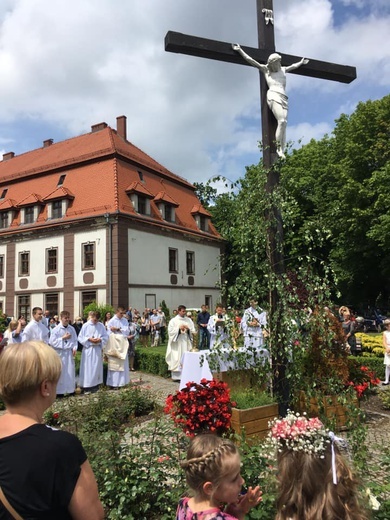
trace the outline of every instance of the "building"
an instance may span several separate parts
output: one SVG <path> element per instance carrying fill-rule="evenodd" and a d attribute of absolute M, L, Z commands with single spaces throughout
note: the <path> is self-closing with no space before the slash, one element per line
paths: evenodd
<path fill-rule="evenodd" d="M 166 169 L 127 140 L 126 116 L 119 116 L 116 130 L 103 123 L 92 126 L 90 132 L 55 144 L 51 139 L 44 141 L 41 148 L 19 155 L 7 152 L 0 163 L 0 307 L 8 316 L 29 315 L 32 308 L 37 305 L 56 313 L 65 308 L 76 316 L 90 302 L 130 305 L 141 310 L 145 307 L 157 307 L 163 299 L 171 309 L 182 303 L 193 308 L 205 303 L 212 307 L 219 297 L 220 267 L 219 260 L 223 241 L 210 220 L 210 215 L 202 206 L 196 196 L 193 185 Z"/>

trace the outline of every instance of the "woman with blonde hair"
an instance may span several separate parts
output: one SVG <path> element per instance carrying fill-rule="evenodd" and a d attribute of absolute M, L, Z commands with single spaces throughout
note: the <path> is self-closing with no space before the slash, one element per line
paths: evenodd
<path fill-rule="evenodd" d="M 61 372 L 61 361 L 54 349 L 43 342 L 33 341 L 10 346 L 0 356 L 0 395 L 6 406 L 6 413 L 0 417 L 0 518 L 10 518 L 6 511 L 10 513 L 12 518 L 51 519 L 99 520 L 104 518 L 104 510 L 99 499 L 96 481 L 84 450 L 79 440 L 73 435 L 67 432 L 53 429 L 42 423 L 42 414 L 54 403 L 56 396 L 56 388 Z"/>
<path fill-rule="evenodd" d="M 26 324 L 26 319 L 22 316 L 17 320 L 11 320 L 7 328 L 4 333 L 4 336 L 7 340 L 7 345 L 15 343 L 20 343 L 22 336 L 22 332 Z"/>

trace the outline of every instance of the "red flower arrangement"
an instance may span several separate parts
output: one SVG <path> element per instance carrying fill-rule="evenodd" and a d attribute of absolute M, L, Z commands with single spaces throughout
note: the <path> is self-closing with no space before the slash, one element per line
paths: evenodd
<path fill-rule="evenodd" d="M 358 368 L 354 366 L 355 370 L 351 370 L 350 375 L 352 380 L 348 382 L 348 386 L 353 387 L 356 392 L 358 398 L 362 398 L 367 391 L 375 386 L 379 385 L 380 381 L 376 376 L 374 372 L 370 370 L 367 366 L 361 366 Z"/>
<path fill-rule="evenodd" d="M 229 430 L 231 421 L 231 408 L 236 404 L 230 400 L 230 390 L 226 383 L 219 381 L 202 379 L 200 383 L 188 382 L 185 388 L 176 392 L 176 394 L 167 396 L 164 412 L 170 415 L 174 421 L 176 425 L 181 427 L 188 436 L 193 437 L 197 434 L 207 432 L 215 432 L 219 434 L 225 433 Z"/>

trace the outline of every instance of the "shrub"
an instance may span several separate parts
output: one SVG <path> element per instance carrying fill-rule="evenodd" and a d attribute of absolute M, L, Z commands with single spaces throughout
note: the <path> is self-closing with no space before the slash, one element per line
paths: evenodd
<path fill-rule="evenodd" d="M 159 346 L 161 347 L 147 348 L 141 348 L 137 347 L 136 351 L 135 360 L 135 365 L 139 370 L 156 375 L 164 377 L 169 377 L 170 373 L 165 359 L 166 346 Z"/>
<path fill-rule="evenodd" d="M 107 312 L 109 312 L 113 315 L 115 314 L 115 310 L 114 307 L 108 304 L 99 304 L 95 302 L 93 302 L 87 306 L 83 309 L 83 317 L 87 319 L 89 311 L 96 311 L 100 312 L 100 320 L 103 320 L 104 317 Z"/>
<path fill-rule="evenodd" d="M 384 409 L 390 409 L 390 390 L 388 389 L 384 390 L 379 393 L 379 398 L 381 402 Z"/>
<path fill-rule="evenodd" d="M 358 356 L 351 358 L 355 360 L 360 364 L 368 367 L 371 371 L 375 372 L 376 376 L 380 379 L 384 379 L 384 369 L 385 365 L 383 363 L 383 351 L 382 353 L 382 357 L 381 358 L 377 357 L 372 357 Z"/>
<path fill-rule="evenodd" d="M 364 356 L 383 357 L 384 353 L 384 350 L 382 342 L 382 334 L 374 334 L 356 333 L 356 337 L 361 339 L 363 355 Z"/>
<path fill-rule="evenodd" d="M 242 409 L 246 409 L 272 404 L 276 402 L 276 398 L 272 396 L 267 392 L 261 391 L 257 391 L 251 388 L 236 390 L 231 391 L 231 398 L 236 404 L 236 408 Z"/>

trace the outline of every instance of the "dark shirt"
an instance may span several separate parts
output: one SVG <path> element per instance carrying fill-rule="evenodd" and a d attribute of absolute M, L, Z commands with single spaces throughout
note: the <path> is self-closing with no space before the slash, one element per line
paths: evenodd
<path fill-rule="evenodd" d="M 13 435 L 0 439 L 0 484 L 6 497 L 18 513 L 26 520 L 66 520 L 71 518 L 68 507 L 81 471 L 81 466 L 86 460 L 86 454 L 79 440 L 73 435 L 67 432 L 53 429 L 41 424 L 35 424 Z M 1 503 L 0 508 L 0 519 L 4 520 L 12 518 Z"/>
<path fill-rule="evenodd" d="M 202 324 L 206 324 L 207 325 L 210 318 L 210 316 L 209 312 L 205 311 L 206 312 L 202 312 L 198 313 L 197 319 L 197 323 L 198 325 Z"/>

